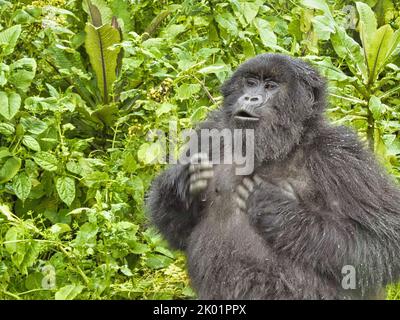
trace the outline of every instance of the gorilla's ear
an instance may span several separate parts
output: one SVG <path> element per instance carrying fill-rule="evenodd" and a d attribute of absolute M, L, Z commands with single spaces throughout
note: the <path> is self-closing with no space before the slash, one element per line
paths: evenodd
<path fill-rule="evenodd" d="M 317 108 L 324 108 L 325 102 L 325 97 L 326 83 L 324 78 L 320 76 L 320 75 L 313 67 L 302 61 L 296 60 L 294 66 L 297 78 L 305 84 L 310 90 L 313 96 L 314 103 Z"/>

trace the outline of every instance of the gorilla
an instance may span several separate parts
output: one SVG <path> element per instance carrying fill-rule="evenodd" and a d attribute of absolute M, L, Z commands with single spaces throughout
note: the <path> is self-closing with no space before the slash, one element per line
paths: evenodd
<path fill-rule="evenodd" d="M 200 299 L 372 299 L 381 294 L 385 285 L 397 281 L 400 274 L 400 193 L 396 185 L 378 164 L 373 155 L 348 128 L 330 125 L 323 115 L 326 104 L 326 83 L 313 67 L 299 59 L 277 54 L 261 54 L 243 63 L 222 86 L 223 106 L 209 115 L 206 120 L 198 125 L 197 132 L 202 129 L 254 129 L 254 139 L 243 139 L 245 144 L 254 143 L 254 168 L 250 174 L 238 175 L 235 171 L 236 163 L 215 163 L 211 162 L 212 146 L 190 156 L 189 161 L 176 163 L 159 175 L 153 182 L 148 195 L 147 206 L 151 219 L 173 248 L 185 250 L 191 282 Z"/>

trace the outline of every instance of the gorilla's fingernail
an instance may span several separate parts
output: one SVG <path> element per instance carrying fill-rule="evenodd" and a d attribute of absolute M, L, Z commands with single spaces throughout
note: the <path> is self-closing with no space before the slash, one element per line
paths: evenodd
<path fill-rule="evenodd" d="M 243 179 L 243 183 L 250 192 L 253 190 L 254 185 L 253 181 L 246 177 Z"/>
<path fill-rule="evenodd" d="M 255 174 L 253 177 L 254 182 L 258 185 L 260 185 L 263 181 L 259 175 Z"/>
<path fill-rule="evenodd" d="M 237 193 L 243 197 L 243 198 L 247 199 L 249 195 L 249 191 L 241 185 L 238 185 L 236 189 Z"/>
<path fill-rule="evenodd" d="M 239 208 L 244 209 L 246 209 L 246 204 L 240 197 L 236 197 L 236 199 L 235 200 L 239 207 Z"/>

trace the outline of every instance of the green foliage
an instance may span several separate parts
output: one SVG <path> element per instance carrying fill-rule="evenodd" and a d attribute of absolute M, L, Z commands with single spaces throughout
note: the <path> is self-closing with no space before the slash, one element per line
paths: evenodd
<path fill-rule="evenodd" d="M 164 240 L 148 225 L 143 206 L 145 193 L 153 177 L 163 166 L 156 161 L 162 154 L 162 139 L 157 138 L 157 130 L 170 131 L 170 121 L 177 121 L 176 131 L 191 127 L 222 102 L 218 87 L 244 59 L 264 52 L 280 52 L 302 57 L 317 67 L 328 80 L 330 105 L 327 114 L 334 122 L 354 127 L 395 177 L 400 177 L 400 126 L 399 122 L 400 88 L 399 6 L 396 1 L 384 0 L 356 2 L 348 0 L 329 1 L 319 0 L 274 1 L 246 0 L 156 1 L 100 0 L 83 1 L 42 0 L 29 2 L 0 1 L 0 299 L 151 299 L 192 298 L 194 294 L 189 285 L 182 253 L 170 251 Z M 388 298 L 399 299 L 399 289 L 394 285 L 388 289 Z"/>

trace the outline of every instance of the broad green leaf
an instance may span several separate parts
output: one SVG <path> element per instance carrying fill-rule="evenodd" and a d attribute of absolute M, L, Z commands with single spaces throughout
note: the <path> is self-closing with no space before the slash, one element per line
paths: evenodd
<path fill-rule="evenodd" d="M 324 40 L 329 40 L 330 38 L 331 33 L 335 33 L 335 26 L 333 20 L 330 20 L 325 17 L 327 16 L 317 16 L 311 19 L 314 27 L 314 29 L 317 34 L 319 39 Z"/>
<path fill-rule="evenodd" d="M 357 2 L 356 4 L 357 10 L 359 14 L 359 22 L 360 26 L 361 36 L 363 43 L 364 48 L 365 48 L 365 44 L 364 42 L 368 43 L 369 42 L 373 39 L 375 31 L 377 30 L 377 23 L 375 15 L 371 8 L 366 4 L 361 2 Z"/>
<path fill-rule="evenodd" d="M 10 180 L 16 175 L 19 170 L 21 166 L 21 160 L 14 156 L 6 160 L 6 161 L 0 169 L 0 183 L 2 183 L 6 182 Z"/>
<path fill-rule="evenodd" d="M 38 135 L 42 133 L 48 128 L 47 124 L 43 121 L 34 117 L 30 116 L 28 117 L 21 117 L 20 122 L 26 131 L 31 133 L 35 135 Z"/>
<path fill-rule="evenodd" d="M 225 71 L 227 71 L 227 66 L 222 64 L 223 65 L 211 65 L 203 68 L 198 71 L 199 73 L 204 74 L 208 74 L 217 73 Z"/>
<path fill-rule="evenodd" d="M 29 176 L 24 172 L 21 172 L 21 173 L 14 177 L 12 186 L 15 193 L 18 198 L 23 202 L 27 199 L 30 193 L 32 186 L 31 180 Z"/>
<path fill-rule="evenodd" d="M 161 104 L 160 107 L 156 109 L 156 113 L 157 117 L 159 117 L 163 114 L 167 114 L 176 109 L 176 105 L 166 102 L 165 102 Z"/>
<path fill-rule="evenodd" d="M 215 17 L 215 21 L 232 36 L 237 36 L 238 32 L 238 28 L 236 20 L 230 13 L 226 12 L 225 13 L 218 15 Z"/>
<path fill-rule="evenodd" d="M 140 146 L 137 154 L 138 156 L 139 161 L 140 161 L 146 164 L 162 163 L 163 157 L 165 157 L 165 150 L 163 150 L 163 145 L 159 142 L 155 142 L 150 144 L 149 143 L 145 143 Z"/>
<path fill-rule="evenodd" d="M 335 33 L 331 35 L 331 42 L 335 51 L 339 57 L 345 59 L 347 65 L 351 72 L 357 77 L 362 79 L 366 83 L 368 80 L 368 72 L 364 57 L 362 50 L 360 46 L 355 40 L 348 36 L 344 28 L 336 25 Z"/>
<path fill-rule="evenodd" d="M 25 135 L 22 140 L 22 142 L 25 146 L 34 151 L 39 151 L 41 150 L 40 146 L 38 142 L 34 137 L 27 135 Z"/>
<path fill-rule="evenodd" d="M 262 2 L 244 2 L 240 5 L 242 5 L 242 11 L 247 23 L 250 24 L 257 15 L 258 13 L 258 11 Z"/>
<path fill-rule="evenodd" d="M 157 254 L 149 254 L 145 262 L 147 266 L 153 269 L 158 269 L 166 267 L 173 261 L 172 259 L 163 255 Z"/>
<path fill-rule="evenodd" d="M 119 31 L 110 25 L 106 25 L 96 28 L 91 24 L 87 23 L 85 28 L 86 34 L 85 47 L 96 76 L 99 89 L 103 98 L 104 103 L 108 103 L 109 94 L 113 83 L 116 79 L 117 60 L 120 49 L 110 49 L 111 46 L 120 42 L 121 40 Z"/>
<path fill-rule="evenodd" d="M 385 110 L 384 106 L 379 98 L 373 95 L 370 99 L 369 102 L 368 107 L 372 113 L 375 120 L 377 120 L 381 119 Z"/>
<path fill-rule="evenodd" d="M 9 136 L 15 133 L 15 129 L 13 125 L 5 123 L 0 123 L 0 134 L 7 136 Z"/>
<path fill-rule="evenodd" d="M 47 152 L 37 152 L 33 157 L 34 161 L 41 167 L 45 170 L 50 171 L 56 171 L 58 168 L 58 162 L 57 158 L 53 155 Z"/>
<path fill-rule="evenodd" d="M 11 120 L 16 114 L 19 110 L 21 105 L 21 99 L 20 95 L 14 92 L 10 92 L 8 95 L 5 91 L 0 91 L 0 115 L 1 115 L 8 120 Z"/>
<path fill-rule="evenodd" d="M 314 9 L 317 9 L 323 11 L 325 15 L 329 18 L 333 20 L 333 18 L 330 10 L 325 0 L 302 0 L 302 2 L 303 6 Z"/>
<path fill-rule="evenodd" d="M 56 189 L 59 196 L 61 200 L 69 206 L 70 206 L 75 198 L 75 184 L 74 179 L 70 177 L 64 176 L 65 177 L 61 177 L 57 178 L 56 183 Z"/>
<path fill-rule="evenodd" d="M 10 65 L 10 76 L 9 81 L 16 87 L 22 91 L 26 91 L 29 87 L 31 83 L 35 76 L 37 67 L 35 59 L 30 58 L 23 58 Z"/>
<path fill-rule="evenodd" d="M 265 47 L 270 48 L 268 47 L 274 48 L 277 44 L 277 38 L 272 29 L 269 22 L 260 18 L 256 18 L 254 21 L 254 24 L 258 31 L 262 42 Z"/>
<path fill-rule="evenodd" d="M 67 224 L 63 223 L 56 223 L 50 227 L 50 231 L 54 234 L 60 234 L 71 231 L 71 227 Z"/>
<path fill-rule="evenodd" d="M 14 50 L 16 44 L 21 32 L 21 25 L 15 25 L 13 26 L 0 32 L 0 42 L 1 54 L 4 56 L 11 54 Z"/>
<path fill-rule="evenodd" d="M 96 7 L 99 12 L 100 12 L 101 18 L 103 24 L 107 24 L 111 23 L 112 16 L 113 14 L 112 10 L 108 6 L 105 0 L 90 0 L 91 4 Z M 87 1 L 83 1 L 82 3 L 82 7 L 86 13 L 89 13 L 88 7 L 88 3 Z"/>
<path fill-rule="evenodd" d="M 191 98 L 193 98 L 194 95 L 200 91 L 201 87 L 201 85 L 199 84 L 192 84 L 184 83 L 176 89 L 176 95 L 179 100 L 183 100 Z"/>
<path fill-rule="evenodd" d="M 84 288 L 84 286 L 80 285 L 66 285 L 58 290 L 55 294 L 55 300 L 72 300 L 78 296 L 82 291 Z"/>
<path fill-rule="evenodd" d="M 384 25 L 375 32 L 371 41 L 365 44 L 365 49 L 367 56 L 367 61 L 369 72 L 369 79 L 371 83 L 376 80 L 379 73 L 384 66 L 384 64 L 387 60 L 387 58 L 390 54 L 389 50 L 390 50 L 392 46 L 393 32 L 392 28 L 388 25 Z"/>

